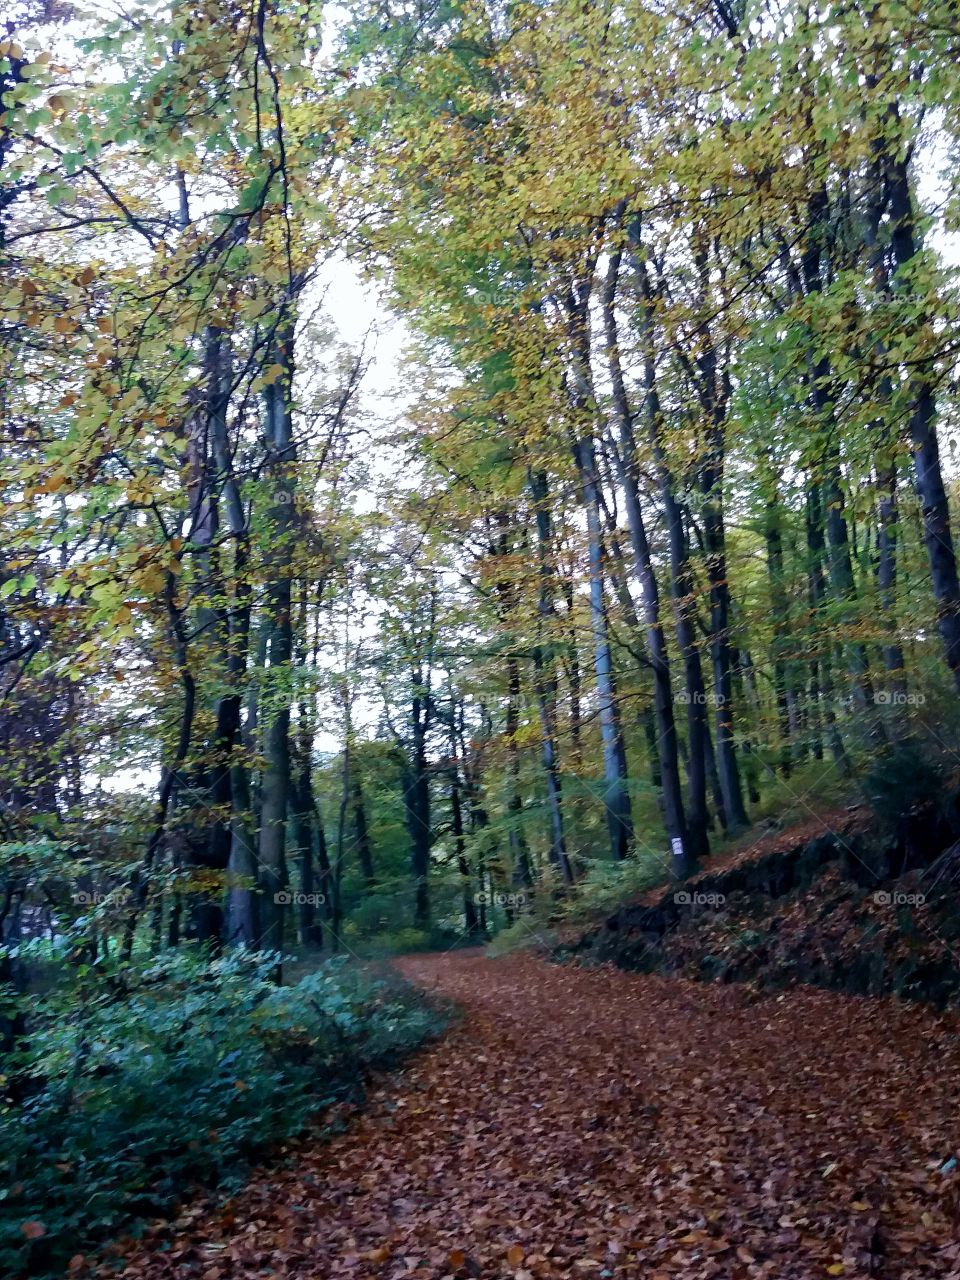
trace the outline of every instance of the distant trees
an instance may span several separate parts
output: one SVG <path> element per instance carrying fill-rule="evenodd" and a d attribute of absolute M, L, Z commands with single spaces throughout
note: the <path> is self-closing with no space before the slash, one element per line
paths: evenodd
<path fill-rule="evenodd" d="M 468 0 L 413 18 L 403 6 L 346 14 L 331 53 L 315 6 L 235 8 L 204 0 L 168 15 L 144 4 L 72 43 L 65 12 L 26 6 L 0 44 L 0 240 L 4 261 L 0 580 L 0 798 L 7 845 L 5 937 L 33 873 L 24 846 L 53 839 L 72 867 L 77 826 L 111 812 L 110 879 L 128 886 L 121 945 L 351 945 L 352 929 L 483 936 L 492 898 L 515 915 L 535 892 L 567 893 L 596 860 L 646 860 L 681 878 L 740 827 L 769 786 L 791 787 L 813 763 L 839 778 L 932 713 L 950 719 L 960 667 L 960 592 L 943 445 L 956 413 L 958 292 L 916 188 L 927 122 L 956 142 L 956 40 L 950 13 L 884 4 L 803 8 L 522 5 L 494 14 Z M 324 331 L 322 283 L 329 261 L 349 258 L 377 273 L 414 339 L 398 392 L 413 404 L 390 420 L 363 398 L 364 352 L 341 352 Z M 126 774 L 126 820 L 99 791 Z M 943 225 L 952 226 L 960 186 L 951 166 Z M 152 810 L 129 794 L 133 776 L 156 789 Z"/>

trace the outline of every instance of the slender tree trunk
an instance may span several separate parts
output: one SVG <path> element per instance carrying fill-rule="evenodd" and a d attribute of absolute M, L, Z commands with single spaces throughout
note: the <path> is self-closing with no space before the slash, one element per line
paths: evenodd
<path fill-rule="evenodd" d="M 300 672 L 295 743 L 295 767 L 291 787 L 291 815 L 290 830 L 294 839 L 299 870 L 298 882 L 300 895 L 296 911 L 298 939 L 303 947 L 323 947 L 323 931 L 317 908 L 322 905 L 317 880 L 315 858 L 315 806 L 313 800 L 313 771 L 312 762 L 315 733 L 315 697 L 309 692 L 308 675 L 309 666 L 316 667 L 320 638 L 316 633 L 311 646 L 309 632 L 308 585 L 305 580 L 301 585 L 297 625 L 296 662 Z"/>
<path fill-rule="evenodd" d="M 268 696 L 264 710 L 266 721 L 264 736 L 264 766 L 261 787 L 259 854 L 261 884 L 261 947 L 280 952 L 284 942 L 284 907 L 287 896 L 286 829 L 291 789 L 290 694 L 286 685 L 292 657 L 291 578 L 295 478 L 291 467 L 295 460 L 291 406 L 293 358 L 293 328 L 287 324 L 278 338 L 276 356 L 283 373 L 265 389 L 266 432 L 270 456 L 269 475 L 274 486 L 270 516 L 273 537 L 270 579 L 267 590 L 267 614 L 270 625 L 268 655 Z"/>
<path fill-rule="evenodd" d="M 564 650 L 563 664 L 569 696 L 569 710 L 568 721 L 570 734 L 572 771 L 579 776 L 583 769 L 581 704 L 582 694 L 582 680 L 574 610 L 574 585 L 572 573 L 563 573 L 561 577 L 568 637 Z"/>
<path fill-rule="evenodd" d="M 249 537 L 246 515 L 235 475 L 227 425 L 227 408 L 229 393 L 229 363 L 223 354 L 215 361 L 219 372 L 219 390 L 210 415 L 210 444 L 221 487 L 226 526 L 233 539 L 233 598 L 228 617 L 219 619 L 220 631 L 225 639 L 225 651 L 221 657 L 230 688 L 218 700 L 211 786 L 217 815 L 213 831 L 213 863 L 228 870 L 224 918 L 221 925 L 227 940 L 253 946 L 258 936 L 257 860 L 253 845 L 249 772 L 246 762 L 237 752 L 241 744 L 242 693 L 247 674 L 250 635 L 251 587 L 248 571 Z M 224 346 L 224 335 L 218 330 L 217 343 Z"/>
<path fill-rule="evenodd" d="M 314 807 L 312 799 L 312 774 L 309 757 L 298 750 L 298 766 L 292 790 L 292 833 L 295 839 L 299 866 L 299 882 L 301 898 L 298 904 L 297 919 L 299 941 L 303 946 L 321 948 L 323 944 L 323 927 L 317 907 L 322 904 L 317 900 L 321 897 L 314 857 Z"/>
<path fill-rule="evenodd" d="M 596 418 L 596 402 L 590 374 L 589 333 L 585 301 L 568 306 L 572 363 L 570 374 L 570 403 L 576 420 L 573 454 L 579 476 L 586 519 L 591 627 L 593 638 L 595 676 L 604 771 L 604 799 L 611 852 L 614 859 L 625 859 L 632 849 L 634 836 L 631 804 L 627 781 L 627 762 L 617 699 L 615 675 L 609 638 L 605 596 L 602 524 L 602 500 L 594 434 L 590 425 Z"/>
<path fill-rule="evenodd" d="M 142 866 L 133 874 L 130 887 L 134 905 L 126 920 L 121 955 L 126 962 L 132 958 L 137 920 L 147 901 L 150 888 L 150 878 L 166 838 L 169 813 L 183 765 L 187 758 L 192 740 L 197 695 L 195 680 L 189 664 L 187 637 L 182 614 L 177 603 L 177 582 L 174 574 L 168 571 L 165 580 L 164 598 L 174 643 L 174 662 L 180 678 L 182 693 L 181 715 L 177 743 L 172 760 L 163 768 L 154 811 L 152 828 Z"/>
<path fill-rule="evenodd" d="M 648 655 L 644 650 L 641 624 L 627 582 L 627 575 L 624 556 L 613 513 L 607 510 L 606 546 L 608 553 L 607 560 L 611 583 L 632 641 L 626 647 L 635 661 L 637 673 L 644 678 L 651 667 Z M 637 722 L 645 737 L 648 751 L 651 783 L 658 791 L 661 785 L 660 761 L 655 719 L 652 706 L 648 704 L 641 707 L 637 713 Z"/>
<path fill-rule="evenodd" d="M 937 619 L 946 661 L 960 690 L 960 588 L 946 492 L 941 465 L 936 427 L 933 361 L 914 363 L 911 367 L 909 390 L 910 399 L 908 429 L 912 447 L 915 485 L 922 512 L 924 538 L 937 610 Z M 910 274 L 920 252 L 907 158 L 902 149 L 889 148 L 885 156 L 891 230 L 891 245 L 895 266 L 894 289 L 910 290 Z M 929 316 L 922 314 L 909 326 L 918 338 L 930 327 Z"/>
<path fill-rule="evenodd" d="M 547 476 L 544 472 L 528 468 L 528 483 L 535 513 L 538 567 L 537 642 L 534 648 L 534 686 L 541 728 L 542 758 L 547 784 L 550 825 L 549 859 L 559 872 L 564 884 L 571 884 L 575 878 L 572 864 L 567 851 L 560 763 L 557 749 L 556 720 L 557 683 L 553 661 L 545 657 L 545 644 L 548 640 L 554 613 L 553 600 L 553 540 Z"/>
<path fill-rule="evenodd" d="M 603 303 L 608 364 L 610 370 L 620 442 L 617 457 L 637 581 L 639 585 L 653 676 L 655 717 L 664 820 L 671 849 L 671 862 L 675 876 L 681 880 L 692 873 L 696 863 L 688 833 L 681 788 L 678 748 L 668 652 L 660 616 L 660 596 L 644 520 L 639 487 L 639 467 L 633 421 L 621 369 L 615 311 L 615 297 L 620 261 L 618 253 L 612 256 Z M 649 424 L 659 418 L 652 344 L 652 319 L 648 306 L 643 330 L 647 345 L 644 355 L 645 410 Z M 634 231 L 634 252 L 640 252 Z"/>
<path fill-rule="evenodd" d="M 656 383 L 653 293 L 645 267 L 641 262 L 640 271 L 644 300 L 641 323 L 645 373 L 647 431 L 660 491 L 669 548 L 670 574 L 677 638 L 684 669 L 685 685 L 684 698 L 687 708 L 688 790 L 686 817 L 688 856 L 694 866 L 708 854 L 705 754 L 706 696 L 696 632 L 696 618 L 688 546 L 682 512 L 662 441 L 662 417 Z"/>
<path fill-rule="evenodd" d="M 851 768 L 837 724 L 833 703 L 834 696 L 830 649 L 822 622 L 822 616 L 826 594 L 826 586 L 823 566 L 824 544 L 821 491 L 818 485 L 810 483 L 807 489 L 806 525 L 808 560 L 808 588 L 811 616 L 820 623 L 816 632 L 822 637 L 819 664 L 818 691 L 822 697 L 823 717 L 828 743 L 836 765 L 842 776 L 849 776 Z"/>
<path fill-rule="evenodd" d="M 508 758 L 508 797 L 507 801 L 508 827 L 508 839 L 515 882 L 528 886 L 532 885 L 532 878 L 527 841 L 523 825 L 523 806 L 520 778 L 520 760 L 517 736 L 519 729 L 519 710 L 521 690 L 520 666 L 516 656 L 511 653 L 506 656 L 507 677 L 506 734 L 506 743 Z"/>
<path fill-rule="evenodd" d="M 609 639 L 605 595 L 600 493 L 594 440 L 584 436 L 577 444 L 575 454 L 582 484 L 587 523 L 591 623 L 594 643 L 594 665 L 599 707 L 599 718 L 604 764 L 604 801 L 612 856 L 616 859 L 626 858 L 632 846 L 633 830 L 630 799 L 626 784 L 627 767 L 617 700 L 615 676 Z"/>
<path fill-rule="evenodd" d="M 352 787 L 352 797 L 355 839 L 361 872 L 368 889 L 374 885 L 376 877 L 374 869 L 373 854 L 362 781 L 358 770 L 355 766 Z"/>
<path fill-rule="evenodd" d="M 464 930 L 468 938 L 473 939 L 478 935 L 479 927 L 471 872 L 468 861 L 463 816 L 461 776 L 459 764 L 459 743 L 457 731 L 457 701 L 451 691 L 450 704 L 450 738 L 451 750 L 450 787 L 451 829 L 454 841 L 454 850 L 461 882 L 464 912 Z"/>
<path fill-rule="evenodd" d="M 764 529 L 770 596 L 770 606 L 773 634 L 772 639 L 773 679 L 780 743 L 780 769 L 784 777 L 789 777 L 792 767 L 790 716 L 790 690 L 792 675 L 786 656 L 790 628 L 788 599 L 784 582 L 784 565 L 782 537 L 780 527 L 780 505 L 777 493 L 767 498 Z"/>
<path fill-rule="evenodd" d="M 412 847 L 411 863 L 415 889 L 414 927 L 423 930 L 430 929 L 431 911 L 429 887 L 429 867 L 432 844 L 431 801 L 425 741 L 421 725 L 421 712 L 420 699 L 415 697 L 412 707 L 413 741 L 409 770 L 409 779 L 405 790 L 407 821 Z"/>
<path fill-rule="evenodd" d="M 843 488 L 830 357 L 821 347 L 819 355 L 811 351 L 808 357 L 808 378 L 810 401 L 823 442 L 820 459 L 823 500 L 823 524 L 826 536 L 828 577 L 833 594 L 841 606 L 845 632 L 855 632 L 857 625 L 857 594 L 851 558 Z M 808 231 L 802 255 L 803 286 L 807 297 L 816 297 L 823 292 L 823 252 L 828 232 L 829 204 L 826 189 L 821 186 L 808 201 Z M 861 640 L 846 641 L 847 664 L 856 705 L 864 714 L 873 711 L 874 698 L 866 646 Z M 882 731 L 879 720 L 873 719 L 874 730 Z"/>
<path fill-rule="evenodd" d="M 704 497 L 702 518 L 708 580 L 710 589 L 710 646 L 715 704 L 715 721 L 719 782 L 729 826 L 737 830 L 747 825 L 748 819 L 744 805 L 733 732 L 733 690 L 730 633 L 730 596 L 727 577 L 726 545 L 722 498 L 723 454 L 723 427 L 715 425 L 711 431 L 710 460 L 701 470 L 701 481 Z"/>
<path fill-rule="evenodd" d="M 258 824 L 255 818 L 256 804 L 250 770 L 246 762 L 258 753 L 259 685 L 266 657 L 269 626 L 265 621 L 259 628 L 252 679 L 248 677 L 248 686 L 245 722 L 242 727 L 242 746 L 245 759 L 236 760 L 231 770 L 231 846 L 228 868 L 227 935 L 231 942 L 253 948 L 259 943 L 260 930 L 259 862 L 256 849 L 255 829 Z M 244 630 L 250 631 L 250 610 L 248 602 L 243 621 Z"/>
<path fill-rule="evenodd" d="M 698 232 L 695 240 L 694 257 L 700 282 L 697 304 L 701 319 L 697 332 L 698 353 L 693 367 L 687 361 L 686 368 L 696 370 L 695 381 L 705 423 L 699 478 L 702 501 L 702 526 L 707 576 L 710 592 L 710 647 L 715 705 L 716 767 L 726 820 L 721 825 L 739 830 L 747 824 L 734 739 L 733 685 L 730 634 L 730 595 L 727 572 L 723 491 L 726 451 L 726 417 L 731 391 L 729 368 L 722 371 L 710 320 L 711 304 L 709 251 L 706 238 Z"/>

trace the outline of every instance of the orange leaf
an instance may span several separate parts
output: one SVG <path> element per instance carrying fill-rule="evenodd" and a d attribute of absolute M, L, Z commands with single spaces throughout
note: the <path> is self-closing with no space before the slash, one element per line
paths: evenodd
<path fill-rule="evenodd" d="M 46 1234 L 46 1228 L 43 1223 L 35 1220 L 31 1220 L 21 1224 L 20 1230 L 25 1237 L 29 1239 L 36 1239 L 40 1238 Z"/>
<path fill-rule="evenodd" d="M 514 1244 L 507 1250 L 507 1258 L 508 1262 L 511 1267 L 519 1267 L 523 1261 L 525 1254 L 524 1248 L 518 1244 Z"/>

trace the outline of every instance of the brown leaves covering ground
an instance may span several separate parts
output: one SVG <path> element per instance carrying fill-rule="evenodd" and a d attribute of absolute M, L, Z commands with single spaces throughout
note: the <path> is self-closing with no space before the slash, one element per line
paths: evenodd
<path fill-rule="evenodd" d="M 870 824 L 871 816 L 868 810 L 861 808 L 854 810 L 844 807 L 813 815 L 802 822 L 757 836 L 756 829 L 742 838 L 722 853 L 708 858 L 699 873 L 684 884 L 694 888 L 699 881 L 732 871 L 749 863 L 758 862 L 773 855 L 796 849 L 825 835 L 834 834 L 843 838 Z M 663 886 L 643 894 L 638 900 L 645 905 L 654 905 L 664 894 Z M 673 893 L 674 889 L 672 883 L 665 892 Z"/>
<path fill-rule="evenodd" d="M 848 879 L 836 865 L 828 865 L 804 891 L 772 899 L 761 893 L 732 892 L 718 910 L 694 912 L 649 952 L 658 962 L 645 967 L 710 980 L 761 981 L 765 986 L 814 980 L 824 986 L 882 994 L 895 990 L 935 1004 L 956 1000 L 960 986 L 960 956 L 956 948 L 958 906 L 954 889 L 927 899 L 924 875 L 917 870 L 893 882 L 885 897 Z M 899 895 L 903 906 L 891 905 L 895 893 Z"/>
<path fill-rule="evenodd" d="M 809 1280 L 828 1276 L 901 1278 L 960 1277 L 959 1172 L 940 1172 L 960 1144 L 960 1036 L 955 1015 L 939 1018 L 920 1008 L 808 989 L 761 997 L 746 987 L 714 987 L 611 970 L 552 967 L 527 954 L 491 961 L 477 953 L 406 959 L 400 966 L 409 978 L 461 1001 L 467 1016 L 444 1040 L 371 1095 L 367 1111 L 331 1142 L 302 1143 L 289 1167 L 262 1172 L 224 1210 L 194 1209 L 168 1232 L 127 1254 L 124 1276 L 137 1278 L 348 1277 L 358 1280 L 506 1280 L 695 1278 Z"/>

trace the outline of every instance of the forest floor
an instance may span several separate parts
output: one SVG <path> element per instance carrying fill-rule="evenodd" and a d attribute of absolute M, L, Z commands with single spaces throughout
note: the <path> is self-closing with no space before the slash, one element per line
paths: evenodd
<path fill-rule="evenodd" d="M 260 1277 L 352 1277 L 358 1280 L 554 1280 L 778 1277 L 783 1280 L 960 1277 L 960 1019 L 896 1001 L 851 997 L 810 987 L 762 996 L 747 985 L 713 986 L 616 970 L 553 966 L 522 952 L 492 961 L 478 951 L 398 960 L 407 978 L 460 1003 L 465 1015 L 441 1042 L 371 1089 L 366 1109 L 330 1140 L 302 1139 L 226 1205 L 198 1204 L 144 1242 L 127 1244 L 97 1273 L 149 1280 L 194 1276 L 209 1280 Z"/>

